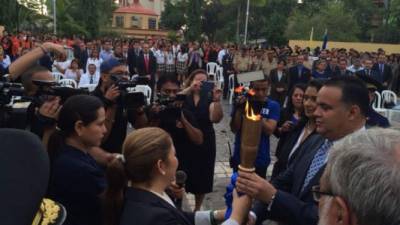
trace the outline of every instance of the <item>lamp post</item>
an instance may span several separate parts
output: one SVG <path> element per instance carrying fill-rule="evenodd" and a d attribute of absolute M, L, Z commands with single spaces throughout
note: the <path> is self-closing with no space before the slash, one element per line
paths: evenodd
<path fill-rule="evenodd" d="M 57 33 L 57 25 L 56 10 L 56 0 L 53 0 L 53 32 L 55 36 Z"/>
<path fill-rule="evenodd" d="M 250 0 L 247 0 L 247 6 L 246 13 L 245 28 L 244 43 L 246 46 L 247 42 L 248 28 L 248 24 L 249 12 Z"/>

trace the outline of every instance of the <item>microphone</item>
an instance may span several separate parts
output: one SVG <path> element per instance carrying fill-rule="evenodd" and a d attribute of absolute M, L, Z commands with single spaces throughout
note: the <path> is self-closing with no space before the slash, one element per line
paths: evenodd
<path fill-rule="evenodd" d="M 179 169 L 176 173 L 176 182 L 175 180 L 176 185 L 180 188 L 183 188 L 185 185 L 187 179 L 187 175 L 184 171 L 180 170 Z"/>

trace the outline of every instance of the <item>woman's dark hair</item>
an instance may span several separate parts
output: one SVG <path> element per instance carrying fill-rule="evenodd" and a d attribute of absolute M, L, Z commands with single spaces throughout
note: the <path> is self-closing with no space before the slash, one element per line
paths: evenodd
<path fill-rule="evenodd" d="M 285 67 L 287 64 L 286 60 L 283 59 L 279 59 L 277 63 L 278 64 L 283 63 Z"/>
<path fill-rule="evenodd" d="M 79 59 L 75 58 L 71 61 L 70 66 L 69 68 L 72 69 L 72 65 L 73 63 L 77 63 L 78 67 L 79 70 L 81 68 Z"/>
<path fill-rule="evenodd" d="M 306 89 L 311 87 L 316 89 L 317 91 L 317 92 L 321 89 L 324 84 L 324 82 L 323 80 L 313 79 L 308 82 L 306 86 Z M 301 128 L 305 126 L 303 125 L 306 125 L 309 119 L 305 116 L 304 115 L 298 123 L 296 127 L 296 128 L 301 127 Z"/>
<path fill-rule="evenodd" d="M 300 83 L 295 85 L 294 86 L 290 91 L 288 95 L 288 99 L 286 108 L 284 109 L 282 121 L 284 122 L 291 119 L 295 111 L 295 109 L 292 100 L 292 96 L 297 88 L 305 92 L 306 86 L 306 84 Z"/>
<path fill-rule="evenodd" d="M 185 86 L 186 88 L 190 86 L 194 79 L 196 75 L 201 74 L 205 74 L 208 80 L 208 77 L 207 72 L 203 69 L 197 69 L 195 70 L 190 74 L 185 83 Z"/>
<path fill-rule="evenodd" d="M 123 205 L 124 191 L 128 181 L 134 183 L 150 183 L 153 178 L 153 174 L 155 166 L 159 160 L 166 161 L 172 145 L 172 140 L 168 133 L 161 129 L 153 127 L 154 128 L 144 128 L 134 131 L 127 136 L 123 145 L 123 160 L 115 158 L 114 160 L 109 163 L 106 173 L 108 184 L 107 188 L 103 195 L 103 205 L 105 220 L 105 225 L 112 225 L 119 224 L 119 220 L 121 215 Z"/>
<path fill-rule="evenodd" d="M 78 121 L 82 121 L 85 126 L 90 124 L 98 118 L 98 109 L 102 108 L 103 104 L 100 99 L 94 96 L 86 95 L 76 95 L 67 99 L 60 110 L 58 119 L 57 124 L 57 129 L 50 137 L 48 144 L 48 150 L 51 161 L 56 156 L 60 148 L 65 142 L 65 138 L 69 137 L 75 133 L 75 123 Z"/>

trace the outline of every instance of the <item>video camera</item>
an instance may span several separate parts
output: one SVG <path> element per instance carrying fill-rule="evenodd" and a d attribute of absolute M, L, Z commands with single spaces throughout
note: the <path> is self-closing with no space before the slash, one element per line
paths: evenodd
<path fill-rule="evenodd" d="M 0 107 L 3 107 L 11 103 L 13 95 L 14 96 L 24 96 L 24 89 L 22 85 L 18 83 L 2 82 L 0 82 Z"/>
<path fill-rule="evenodd" d="M 64 87 L 58 86 L 57 82 L 49 81 L 44 81 L 35 80 L 31 81 L 38 87 L 38 89 L 33 100 L 35 104 L 40 105 L 44 102 L 49 99 L 50 96 L 56 96 L 60 97 L 61 101 L 60 102 L 61 104 L 65 102 L 68 98 L 74 96 L 74 95 L 89 94 L 89 91 L 84 89 L 77 89 L 68 87 Z"/>
<path fill-rule="evenodd" d="M 180 94 L 178 94 L 175 98 L 171 98 L 159 95 L 158 97 L 159 97 L 157 101 L 156 101 L 160 106 L 160 111 L 157 116 L 160 120 L 167 121 L 171 121 L 175 122 L 177 120 L 181 118 L 182 109 L 182 105 L 183 103 L 186 99 L 186 95 Z"/>
<path fill-rule="evenodd" d="M 124 107 L 126 109 L 135 109 L 142 106 L 146 105 L 145 95 L 141 92 L 131 92 L 131 90 L 130 89 L 135 87 L 143 82 L 141 78 L 140 78 L 133 80 L 126 80 L 122 79 L 122 77 L 118 75 L 111 75 L 111 79 L 121 92 L 120 98 L 121 103 Z"/>

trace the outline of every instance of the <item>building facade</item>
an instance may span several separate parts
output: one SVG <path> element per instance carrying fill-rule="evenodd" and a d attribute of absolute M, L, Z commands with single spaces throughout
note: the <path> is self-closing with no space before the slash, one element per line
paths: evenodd
<path fill-rule="evenodd" d="M 112 30 L 123 35 L 124 36 L 132 38 L 144 39 L 156 36 L 167 37 L 167 31 L 160 30 L 159 25 L 161 12 L 164 10 L 164 0 L 119 0 L 119 7 L 113 13 L 113 17 Z"/>

